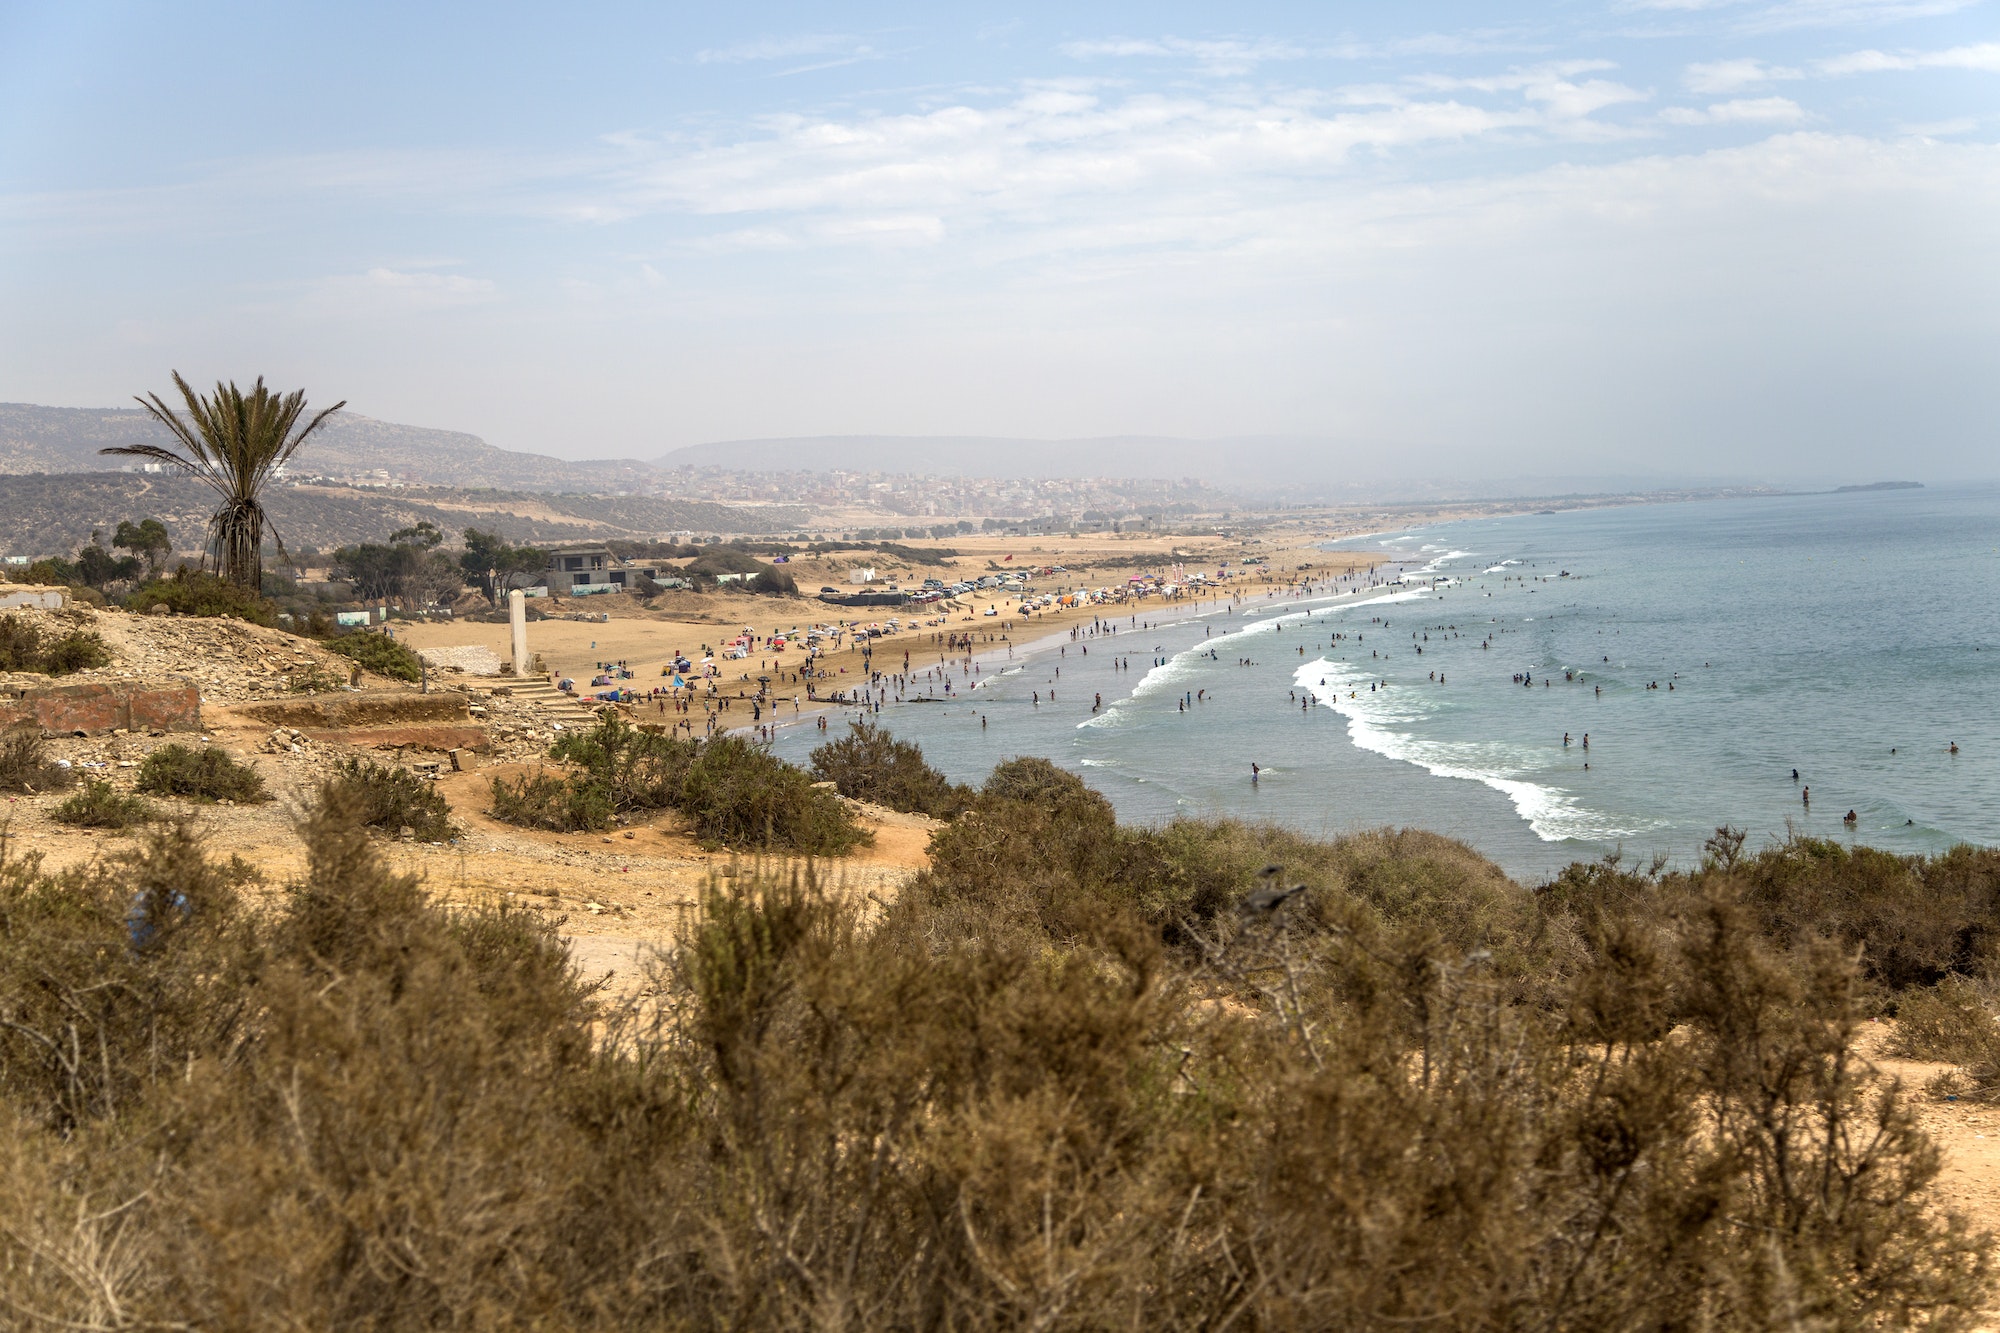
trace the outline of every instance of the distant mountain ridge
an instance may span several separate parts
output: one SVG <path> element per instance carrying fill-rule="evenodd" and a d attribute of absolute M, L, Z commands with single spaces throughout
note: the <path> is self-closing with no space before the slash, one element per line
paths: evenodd
<path fill-rule="evenodd" d="M 492 487 L 543 492 L 599 492 L 654 488 L 659 479 L 654 469 L 637 460 L 572 461 L 499 449 L 470 433 L 397 424 L 343 410 L 294 459 L 294 473 L 357 477 L 380 471 L 394 479 L 426 485 Z M 167 432 L 139 408 L 64 408 L 0 402 L 0 474 L 103 472 L 126 470 L 134 460 L 99 454 L 101 448 L 170 441 Z"/>
<path fill-rule="evenodd" d="M 455 539 L 467 526 L 499 531 L 514 542 L 542 543 L 613 538 L 653 539 L 665 533 L 778 533 L 794 531 L 809 518 L 805 510 L 790 506 L 737 506 L 645 496 L 599 496 L 457 488 L 381 488 L 280 485 L 267 491 L 265 504 L 275 532 L 292 551 L 324 550 L 359 541 L 382 541 L 397 529 L 428 520 Z M 89 473 L 0 475 L 0 555 L 72 555 L 96 530 L 109 537 L 121 519 L 158 518 L 165 522 L 178 551 L 200 550 L 215 502 L 213 494 L 196 481 L 175 474 Z"/>
<path fill-rule="evenodd" d="M 1303 436 L 1246 435 L 1202 439 L 1146 435 L 1041 439 L 987 436 L 838 435 L 727 440 L 682 447 L 651 460 L 661 470 L 714 467 L 766 472 L 873 471 L 961 478 L 1103 478 L 1200 481 L 1251 503 L 1329 503 L 1438 502 L 1497 497 L 1607 495 L 1689 489 L 1756 489 L 1763 483 L 1750 479 L 1652 474 L 1477 474 L 1413 464 L 1405 452 Z"/>
<path fill-rule="evenodd" d="M 753 471 L 877 471 L 959 477 L 1021 478 L 1030 477 L 1077 478 L 1107 477 L 1168 480 L 1190 477 L 1212 482 L 1265 480 L 1258 455 L 1275 441 L 1265 436 L 1207 440 L 1142 435 L 1041 439 L 983 436 L 838 435 L 717 441 L 683 447 L 651 460 L 656 469 L 718 466 Z"/>

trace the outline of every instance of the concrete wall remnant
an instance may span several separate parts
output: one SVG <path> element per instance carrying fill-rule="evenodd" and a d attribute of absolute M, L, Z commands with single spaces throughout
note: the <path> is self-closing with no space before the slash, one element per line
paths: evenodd
<path fill-rule="evenodd" d="M 116 730 L 194 732 L 202 730 L 199 689 L 191 683 L 137 682 L 110 682 L 0 689 L 0 730 L 28 726 L 56 734 L 107 734 Z"/>
<path fill-rule="evenodd" d="M 23 585 L 0 585 L 0 612 L 29 607 L 53 611 L 62 609 L 65 602 L 65 592 L 61 589 L 43 586 Z"/>

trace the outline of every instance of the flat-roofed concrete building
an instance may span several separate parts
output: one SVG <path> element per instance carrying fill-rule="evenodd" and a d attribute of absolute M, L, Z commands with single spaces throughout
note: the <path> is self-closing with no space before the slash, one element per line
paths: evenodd
<path fill-rule="evenodd" d="M 658 581 L 661 575 L 657 568 L 620 561 L 605 545 L 574 545 L 554 548 L 550 552 L 549 561 L 539 581 L 552 595 L 570 596 L 627 590 L 641 576 Z"/>

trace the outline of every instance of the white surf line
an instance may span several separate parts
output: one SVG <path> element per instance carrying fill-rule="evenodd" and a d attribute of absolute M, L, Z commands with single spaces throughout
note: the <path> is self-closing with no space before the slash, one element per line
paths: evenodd
<path fill-rule="evenodd" d="M 1358 688 L 1377 676 L 1325 658 L 1297 668 L 1294 684 L 1318 702 L 1331 707 L 1347 720 L 1349 740 L 1358 748 L 1421 768 L 1432 776 L 1477 782 L 1507 796 L 1518 814 L 1541 841 L 1617 841 L 1663 825 L 1660 820 L 1634 827 L 1583 805 L 1571 791 L 1521 778 L 1521 765 L 1507 762 L 1499 746 L 1477 742 L 1424 741 L 1394 728 L 1393 723 L 1415 721 L 1422 713 L 1408 712 L 1408 701 L 1419 697 L 1417 687 L 1392 686 L 1387 692 L 1367 692 Z"/>
<path fill-rule="evenodd" d="M 1259 620 L 1221 636 L 1205 639 L 1148 670 L 1125 697 L 1113 701 L 1104 711 L 1077 724 L 1077 729 L 1111 726 L 1126 706 L 1154 695 L 1169 682 L 1176 683 L 1191 672 L 1181 668 L 1195 668 L 1218 647 L 1257 635 L 1272 633 L 1282 625 L 1306 620 L 1327 612 L 1343 612 L 1363 606 L 1399 603 L 1423 598 L 1428 594 L 1413 590 L 1378 592 L 1373 589 L 1356 589 L 1305 600 L 1308 609 L 1287 612 Z"/>

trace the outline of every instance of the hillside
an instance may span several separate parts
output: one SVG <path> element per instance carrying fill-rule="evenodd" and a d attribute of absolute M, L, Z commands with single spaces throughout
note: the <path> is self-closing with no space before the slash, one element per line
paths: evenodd
<path fill-rule="evenodd" d="M 580 492 L 619 491 L 656 486 L 660 480 L 652 468 L 636 460 L 567 461 L 547 456 L 501 450 L 468 433 L 397 424 L 343 410 L 298 456 L 292 472 L 351 478 L 384 471 L 392 479 L 437 486 L 503 486 L 514 490 Z M 167 433 L 140 409 L 80 409 L 0 402 L 0 474 L 118 471 L 130 465 L 130 460 L 100 455 L 101 448 L 162 441 Z"/>
<path fill-rule="evenodd" d="M 733 440 L 690 445 L 652 460 L 657 468 L 724 466 L 750 471 L 884 471 L 959 477 L 1105 477 L 1163 479 L 1194 477 L 1213 482 L 1242 480 L 1247 459 L 1254 461 L 1256 454 L 1241 447 L 1253 441 L 1205 441 L 1153 436 L 1121 436 L 1055 440 L 978 436 L 913 436 L 859 435 Z"/>
<path fill-rule="evenodd" d="M 327 486 L 282 487 L 270 493 L 266 505 L 278 532 L 292 550 L 329 549 L 360 540 L 381 540 L 394 530 L 425 519 L 454 534 L 469 526 L 499 530 L 515 541 L 546 542 L 611 537 L 650 537 L 670 531 L 761 533 L 794 530 L 805 518 L 803 511 L 789 507 L 744 508 L 655 497 L 612 497 L 437 488 L 385 490 Z M 161 518 L 181 551 L 200 549 L 213 494 L 191 480 L 168 475 L 86 472 L 0 476 L 0 552 L 36 556 L 73 553 L 98 528 L 109 534 L 121 519 Z"/>

